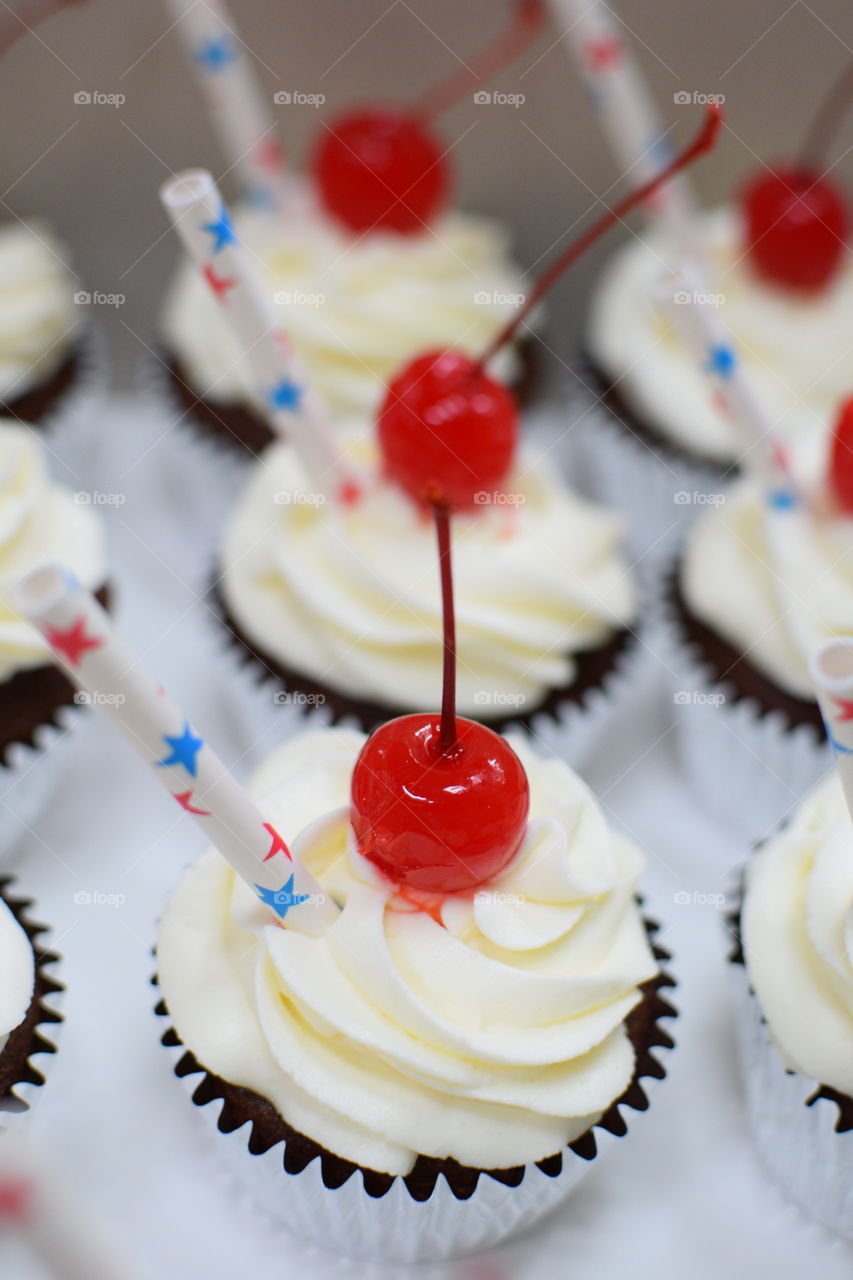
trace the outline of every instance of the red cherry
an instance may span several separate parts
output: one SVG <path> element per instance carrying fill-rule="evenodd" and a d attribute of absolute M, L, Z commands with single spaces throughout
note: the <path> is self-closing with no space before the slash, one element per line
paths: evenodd
<path fill-rule="evenodd" d="M 518 433 L 518 411 L 514 398 L 506 387 L 483 372 L 479 362 L 456 351 L 442 351 L 424 354 L 409 362 L 391 381 L 378 417 L 378 436 L 387 475 L 419 503 L 427 503 L 438 495 L 455 511 L 474 507 L 477 493 L 501 490 L 513 461 Z"/>
<path fill-rule="evenodd" d="M 808 168 L 780 166 L 771 173 L 760 175 L 747 184 L 741 197 L 746 224 L 746 240 L 752 262 L 758 273 L 774 283 L 802 292 L 816 291 L 826 286 L 835 274 L 845 253 L 849 224 L 843 195 L 829 179 Z"/>
<path fill-rule="evenodd" d="M 457 719 L 456 745 L 447 752 L 440 750 L 441 718 L 435 713 L 396 718 L 377 729 L 363 746 L 351 780 L 352 822 L 360 851 L 394 882 L 429 892 L 451 893 L 470 889 L 496 876 L 516 854 L 524 837 L 529 806 L 529 786 L 523 765 L 506 741 L 490 729 L 466 719 Z"/>
<path fill-rule="evenodd" d="M 356 234 L 378 229 L 406 234 L 418 232 L 435 217 L 447 200 L 450 183 L 449 163 L 443 154 L 445 150 L 433 137 L 421 117 L 404 109 L 377 106 L 342 115 L 325 130 L 314 155 L 313 169 L 320 196 L 328 212 Z"/>
<path fill-rule="evenodd" d="M 829 460 L 829 487 L 838 505 L 845 515 L 853 515 L 853 395 L 843 402 L 836 422 Z"/>

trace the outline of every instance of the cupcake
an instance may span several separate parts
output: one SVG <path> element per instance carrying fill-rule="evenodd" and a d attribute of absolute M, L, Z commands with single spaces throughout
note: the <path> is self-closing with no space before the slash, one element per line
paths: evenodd
<path fill-rule="evenodd" d="M 853 908 L 853 829 L 838 776 L 834 774 L 809 794 L 789 821 L 754 853 L 747 868 L 739 917 L 734 923 L 738 944 L 731 959 L 737 1005 L 739 1043 L 751 1135 L 771 1175 L 810 1217 L 846 1237 L 853 1238 L 853 950 L 850 945 Z"/>
<path fill-rule="evenodd" d="M 340 430 L 346 456 L 365 481 L 362 500 L 347 506 L 323 502 L 291 445 L 271 445 L 255 466 L 224 529 L 216 578 L 217 605 L 234 640 L 260 673 L 271 677 L 288 702 L 326 703 L 336 717 L 354 715 L 366 729 L 393 715 L 438 703 L 441 679 L 441 596 L 433 530 L 420 507 L 386 471 L 375 432 L 347 426 Z M 620 520 L 576 495 L 562 478 L 550 455 L 524 445 L 501 489 L 478 489 L 474 505 L 454 517 L 459 642 L 466 659 L 459 672 L 459 710 L 495 725 L 578 709 L 610 680 L 638 647 L 632 631 L 638 616 L 638 588 L 621 544 Z"/>
<path fill-rule="evenodd" d="M 23 822 L 30 823 L 46 797 L 64 753 L 57 747 L 67 731 L 67 708 L 75 702 L 73 686 L 53 662 L 47 644 L 11 607 L 10 591 L 22 573 L 61 554 L 69 568 L 84 584 L 106 598 L 106 568 L 101 524 L 90 505 L 49 479 L 43 446 L 34 430 L 8 420 L 0 421 L 0 709 L 0 765 L 5 801 L 0 822 L 0 858 L 6 855 Z M 74 651 L 76 639 L 72 634 L 66 642 Z"/>
<path fill-rule="evenodd" d="M 0 879 L 0 1134 L 10 1113 L 25 1110 L 33 1091 L 44 1083 L 44 1076 L 38 1069 L 43 1055 L 55 1053 L 55 1047 L 45 1037 L 51 1024 L 58 1024 L 62 1018 L 45 1002 L 62 989 L 47 971 L 57 959 L 56 955 L 43 949 L 37 941 L 45 928 L 30 921 L 27 912 L 29 904 L 10 894 L 10 881 Z"/>
<path fill-rule="evenodd" d="M 355 835 L 349 808 L 364 736 L 348 729 L 308 731 L 275 752 L 257 774 L 250 790 L 272 823 L 342 909 L 334 923 L 318 938 L 276 925 L 219 854 L 211 850 L 187 872 L 161 918 L 157 954 L 162 1013 L 172 1024 L 163 1039 L 220 1149 L 259 1207 L 328 1246 L 354 1256 L 408 1261 L 444 1258 L 486 1247 L 533 1221 L 569 1192 L 614 1136 L 625 1135 L 627 1110 L 647 1108 L 647 1078 L 666 1074 L 654 1054 L 672 1042 L 658 1021 L 674 1014 L 660 993 L 670 985 L 634 897 L 643 859 L 631 844 L 610 830 L 593 796 L 564 763 L 539 758 L 521 739 L 512 743 L 529 781 L 529 816 L 514 854 L 488 882 L 452 893 L 419 891 L 388 879 Z"/>
<path fill-rule="evenodd" d="M 38 425 L 48 421 L 86 377 L 91 359 L 80 325 L 76 282 L 67 265 L 67 254 L 46 225 L 37 219 L 0 224 L 0 411 L 11 417 Z"/>

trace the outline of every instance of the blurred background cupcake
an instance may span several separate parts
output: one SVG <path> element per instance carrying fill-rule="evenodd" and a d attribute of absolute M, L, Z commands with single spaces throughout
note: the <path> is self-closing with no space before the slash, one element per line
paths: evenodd
<path fill-rule="evenodd" d="M 57 955 L 44 948 L 42 937 L 46 928 L 35 923 L 29 915 L 30 903 L 19 898 L 17 891 L 10 880 L 0 878 L 0 1136 L 14 1114 L 27 1109 L 35 1091 L 44 1083 L 44 1056 L 55 1054 L 55 1046 L 49 1038 L 62 1017 L 51 1007 L 62 988 L 52 975 L 52 969 L 58 959 Z"/>

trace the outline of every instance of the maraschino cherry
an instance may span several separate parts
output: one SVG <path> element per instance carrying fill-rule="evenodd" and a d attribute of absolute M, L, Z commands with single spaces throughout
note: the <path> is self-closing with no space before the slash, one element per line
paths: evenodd
<path fill-rule="evenodd" d="M 543 25 L 546 13 L 544 0 L 517 0 L 510 26 L 474 59 L 409 107 L 393 105 L 367 106 L 340 116 L 325 129 L 312 160 L 316 185 L 326 210 L 354 233 L 378 229 L 405 234 L 417 232 L 437 215 L 449 198 L 450 172 L 446 146 L 431 132 L 432 120 L 469 90 L 517 56 Z"/>
<path fill-rule="evenodd" d="M 798 159 L 755 177 L 743 189 L 741 200 L 749 256 L 755 270 L 768 281 L 802 293 L 818 291 L 827 285 L 836 274 L 847 248 L 849 221 L 845 194 L 823 171 L 823 160 L 830 130 L 834 127 L 853 86 L 853 67 L 848 67 L 832 88 L 817 115 Z"/>
<path fill-rule="evenodd" d="M 853 395 L 842 403 L 835 426 L 829 461 L 829 486 L 838 507 L 846 516 L 853 516 Z"/>
<path fill-rule="evenodd" d="M 439 545 L 444 623 L 444 676 L 441 714 L 412 714 L 385 723 L 368 738 L 356 762 L 351 782 L 351 819 L 359 850 L 393 882 L 409 890 L 429 894 L 449 894 L 470 890 L 497 876 L 517 853 L 526 831 L 529 802 L 529 784 L 521 761 L 506 741 L 489 728 L 456 715 L 456 647 L 450 543 L 450 511 L 440 500 L 433 505 Z"/>
<path fill-rule="evenodd" d="M 378 437 L 386 475 L 422 506 L 438 493 L 456 512 L 477 506 L 478 495 L 501 490 L 511 469 L 518 435 L 518 409 L 510 390 L 484 371 L 493 357 L 513 336 L 557 279 L 610 227 L 657 190 L 665 182 L 713 146 L 722 123 L 718 106 L 709 106 L 700 134 L 660 174 L 616 205 L 570 245 L 536 283 L 523 304 L 478 360 L 456 351 L 435 351 L 420 355 L 403 367 L 390 383 L 378 417 Z"/>

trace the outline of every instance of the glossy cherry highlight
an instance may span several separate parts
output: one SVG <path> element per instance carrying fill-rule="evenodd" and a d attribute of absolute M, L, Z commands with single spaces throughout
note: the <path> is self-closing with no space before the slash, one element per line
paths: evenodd
<path fill-rule="evenodd" d="M 518 434 L 518 408 L 510 391 L 484 371 L 493 357 L 515 334 L 554 283 L 606 230 L 654 193 L 660 186 L 714 145 L 721 125 L 720 108 L 711 106 L 695 139 L 658 176 L 618 203 L 566 249 L 532 288 L 526 300 L 478 360 L 454 351 L 432 352 L 414 358 L 392 379 L 378 416 L 378 436 L 386 474 L 419 504 L 439 497 L 455 510 L 466 510 L 485 500 L 478 495 L 503 491 L 512 466 Z"/>
<path fill-rule="evenodd" d="M 525 834 L 529 806 L 529 786 L 523 766 L 509 744 L 492 730 L 456 715 L 456 640 L 449 509 L 438 503 L 433 508 L 439 553 L 444 633 L 443 697 L 441 714 L 408 715 L 389 722 L 375 731 L 363 746 L 351 782 L 351 820 L 360 851 L 395 883 L 420 892 L 446 894 L 472 889 L 497 875 L 518 851 Z"/>
<path fill-rule="evenodd" d="M 846 516 L 853 516 L 853 395 L 842 403 L 836 423 L 831 448 L 829 462 L 829 487 L 838 507 Z"/>
<path fill-rule="evenodd" d="M 439 214 L 449 199 L 451 175 L 446 146 L 434 134 L 430 125 L 434 117 L 516 56 L 545 22 L 544 0 L 518 0 L 510 26 L 475 58 L 429 91 L 419 102 L 411 106 L 370 105 L 343 114 L 326 127 L 313 156 L 312 168 L 320 198 L 331 216 L 357 234 L 379 229 L 404 235 L 418 232 Z"/>

